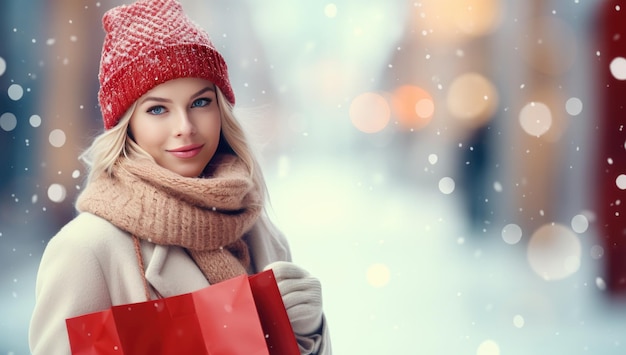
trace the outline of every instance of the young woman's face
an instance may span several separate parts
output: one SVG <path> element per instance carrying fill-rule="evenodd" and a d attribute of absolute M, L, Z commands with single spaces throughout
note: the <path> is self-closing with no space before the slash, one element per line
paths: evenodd
<path fill-rule="evenodd" d="M 207 80 L 196 78 L 181 78 L 169 81 L 157 86 L 138 99 L 136 108 L 130 119 L 130 130 L 135 142 L 152 156 L 159 165 L 185 177 L 198 177 L 215 153 L 220 139 L 221 121 L 214 84 Z"/>

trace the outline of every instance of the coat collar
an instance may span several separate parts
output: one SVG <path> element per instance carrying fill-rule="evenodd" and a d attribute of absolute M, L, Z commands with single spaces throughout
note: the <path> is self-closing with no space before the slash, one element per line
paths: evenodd
<path fill-rule="evenodd" d="M 143 241 L 141 245 L 145 268 L 145 277 L 149 284 L 164 297 L 168 297 L 181 294 L 192 292 L 210 285 L 199 268 L 183 248 L 172 246 L 157 245 Z"/>

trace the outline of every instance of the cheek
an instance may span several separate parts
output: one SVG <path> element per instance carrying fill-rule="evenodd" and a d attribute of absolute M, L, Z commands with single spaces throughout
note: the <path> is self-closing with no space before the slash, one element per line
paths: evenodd
<path fill-rule="evenodd" d="M 213 116 L 208 119 L 205 118 L 199 121 L 202 123 L 198 126 L 198 130 L 201 131 L 204 136 L 209 137 L 219 137 L 221 130 L 221 120 L 219 116 Z"/>
<path fill-rule="evenodd" d="M 163 128 L 157 125 L 151 124 L 145 120 L 139 118 L 134 121 L 135 122 L 131 121 L 130 128 L 131 134 L 137 144 L 142 148 L 146 150 L 149 150 L 151 146 L 158 145 L 163 139 Z"/>

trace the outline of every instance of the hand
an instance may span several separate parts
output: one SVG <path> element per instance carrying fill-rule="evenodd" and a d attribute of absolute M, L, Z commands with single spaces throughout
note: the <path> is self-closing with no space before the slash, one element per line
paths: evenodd
<path fill-rule="evenodd" d="M 264 270 L 272 269 L 294 332 L 296 335 L 307 336 L 318 332 L 322 324 L 322 304 L 321 285 L 318 279 L 313 277 L 304 269 L 290 262 L 280 261 L 269 264 Z"/>

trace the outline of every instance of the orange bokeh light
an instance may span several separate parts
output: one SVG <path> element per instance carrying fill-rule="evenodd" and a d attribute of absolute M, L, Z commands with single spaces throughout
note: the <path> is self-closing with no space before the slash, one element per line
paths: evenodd
<path fill-rule="evenodd" d="M 435 108 L 434 102 L 432 96 L 425 90 L 417 86 L 411 85 L 404 85 L 399 87 L 393 92 L 392 99 L 392 109 L 398 120 L 400 127 L 407 130 L 412 129 L 418 130 L 428 125 L 432 119 Z"/>

